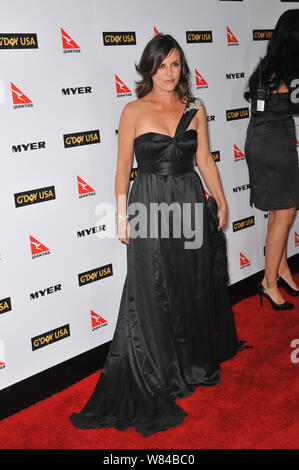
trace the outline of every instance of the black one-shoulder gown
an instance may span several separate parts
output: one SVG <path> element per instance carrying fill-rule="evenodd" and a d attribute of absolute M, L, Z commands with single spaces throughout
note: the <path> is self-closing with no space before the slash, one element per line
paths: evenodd
<path fill-rule="evenodd" d="M 218 288 L 215 284 L 213 274 L 213 238 L 203 186 L 194 165 L 197 146 L 197 130 L 187 128 L 202 103 L 198 97 L 194 102 L 188 101 L 174 137 L 154 132 L 145 133 L 135 139 L 135 153 L 138 164 L 139 173 L 131 187 L 128 203 L 141 202 L 147 207 L 152 203 L 181 203 L 186 202 L 203 204 L 203 245 L 198 249 L 184 249 L 185 236 L 164 238 L 160 237 L 131 238 L 127 250 L 127 275 L 124 284 L 116 327 L 107 357 L 93 393 L 80 413 L 73 413 L 70 418 L 73 424 L 80 429 L 91 428 L 113 427 L 121 431 L 131 426 L 145 437 L 181 423 L 187 414 L 174 400 L 189 396 L 197 387 L 217 384 L 220 380 L 220 363 L 232 357 L 237 353 L 239 345 L 226 285 Z"/>

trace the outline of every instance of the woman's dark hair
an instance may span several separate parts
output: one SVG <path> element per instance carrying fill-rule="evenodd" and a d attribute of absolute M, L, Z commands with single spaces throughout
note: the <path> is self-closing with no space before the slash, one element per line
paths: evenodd
<path fill-rule="evenodd" d="M 134 82 L 137 84 L 135 91 L 138 98 L 141 98 L 148 94 L 153 88 L 153 82 L 152 77 L 157 71 L 159 66 L 168 55 L 173 48 L 177 49 L 180 55 L 181 65 L 181 73 L 180 78 L 175 90 L 178 94 L 179 98 L 186 97 L 191 101 L 195 100 L 191 95 L 190 74 L 189 67 L 188 67 L 184 53 L 177 41 L 170 35 L 161 33 L 153 37 L 147 44 L 142 54 L 141 59 L 138 65 L 135 64 L 136 71 L 142 76 L 142 80 Z"/>
<path fill-rule="evenodd" d="M 285 83 L 289 90 L 291 81 L 295 78 L 299 78 L 299 9 L 291 9 L 284 12 L 279 18 L 268 44 L 266 54 L 261 62 L 262 87 L 267 89 L 270 85 L 272 90 L 277 90 L 282 83 Z M 260 64 L 258 64 L 255 70 L 249 79 L 248 85 L 248 89 L 244 94 L 244 98 L 248 101 L 254 97 L 259 85 Z"/>

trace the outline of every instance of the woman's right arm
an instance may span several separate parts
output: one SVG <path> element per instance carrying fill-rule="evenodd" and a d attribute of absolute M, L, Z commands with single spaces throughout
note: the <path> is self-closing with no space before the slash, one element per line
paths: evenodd
<path fill-rule="evenodd" d="M 115 181 L 116 213 L 122 216 L 127 215 L 127 198 L 130 181 L 130 176 L 132 167 L 134 151 L 135 125 L 135 107 L 133 103 L 128 103 L 124 108 L 121 114 L 118 131 L 118 155 Z M 120 240 L 128 244 L 129 242 L 129 226 L 128 219 L 117 219 L 117 230 Z"/>

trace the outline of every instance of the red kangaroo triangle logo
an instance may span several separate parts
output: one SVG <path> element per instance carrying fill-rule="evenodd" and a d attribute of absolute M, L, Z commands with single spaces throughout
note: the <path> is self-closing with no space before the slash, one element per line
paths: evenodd
<path fill-rule="evenodd" d="M 210 196 L 210 195 L 205 189 L 204 191 L 206 199 L 207 201 L 208 199 Z"/>
<path fill-rule="evenodd" d="M 36 239 L 30 235 L 30 237 L 31 251 L 32 255 L 38 254 L 42 252 L 49 251 L 49 248 L 48 248 Z"/>
<path fill-rule="evenodd" d="M 97 314 L 92 310 L 90 311 L 91 315 L 91 319 L 92 327 L 93 328 L 101 324 L 107 323 L 107 320 L 106 320 L 102 317 Z"/>
<path fill-rule="evenodd" d="M 240 251 L 240 267 L 246 266 L 246 265 L 250 264 L 250 262 Z"/>
<path fill-rule="evenodd" d="M 296 246 L 299 245 L 299 235 L 295 230 L 295 244 Z"/>
<path fill-rule="evenodd" d="M 237 160 L 243 158 L 245 158 L 245 156 L 241 150 L 234 144 L 234 158 Z"/>
<path fill-rule="evenodd" d="M 19 104 L 28 103 L 32 103 L 32 101 L 20 90 L 12 83 L 11 84 L 11 89 L 13 101 L 13 104 Z"/>
<path fill-rule="evenodd" d="M 227 42 L 230 44 L 238 44 L 238 40 L 237 39 L 230 29 L 227 26 Z"/>
<path fill-rule="evenodd" d="M 83 179 L 78 176 L 77 175 L 78 190 L 79 194 L 83 194 L 91 192 L 94 192 L 94 189 L 86 183 Z"/>
<path fill-rule="evenodd" d="M 159 34 L 160 34 L 156 27 L 154 25 L 154 34 L 155 36 Z"/>
<path fill-rule="evenodd" d="M 196 82 L 196 86 L 208 86 L 208 83 L 206 81 L 198 71 L 199 70 L 195 69 Z"/>
<path fill-rule="evenodd" d="M 80 49 L 80 48 L 72 38 L 61 28 L 61 32 L 62 38 L 63 49 Z"/>
<path fill-rule="evenodd" d="M 116 74 L 115 76 L 116 84 L 116 88 L 117 94 L 119 94 L 131 92 L 131 91 L 120 79 Z"/>

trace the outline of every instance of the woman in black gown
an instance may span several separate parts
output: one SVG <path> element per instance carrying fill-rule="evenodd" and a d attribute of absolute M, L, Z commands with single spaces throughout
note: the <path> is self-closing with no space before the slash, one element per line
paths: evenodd
<path fill-rule="evenodd" d="M 296 208 L 299 204 L 299 173 L 295 126 L 292 114 L 299 113 L 299 103 L 295 103 L 296 96 L 298 101 L 298 92 L 291 86 L 293 79 L 299 79 L 299 9 L 293 9 L 283 13 L 279 19 L 269 42 L 266 55 L 261 61 L 249 80 L 249 88 L 244 95 L 246 99 L 251 100 L 251 118 L 248 126 L 245 147 L 246 160 L 248 165 L 251 191 L 250 198 L 250 204 L 264 211 L 269 211 L 265 255 L 265 269 L 264 276 L 258 287 L 261 303 L 264 295 L 275 310 L 289 310 L 295 306 L 291 303 L 286 301 L 277 287 L 283 287 L 290 295 L 299 296 L 299 289 L 294 280 L 290 271 L 287 260 L 287 242 L 288 232 L 296 213 Z"/>
<path fill-rule="evenodd" d="M 80 413 L 73 413 L 70 418 L 75 426 L 81 428 L 113 427 L 121 431 L 131 426 L 145 437 L 181 423 L 187 413 L 175 403 L 175 399 L 190 396 L 198 385 L 214 385 L 220 381 L 220 363 L 234 356 L 242 344 L 237 338 L 232 312 L 227 291 L 227 276 L 225 252 L 225 239 L 221 229 L 226 221 L 226 204 L 216 166 L 209 150 L 206 113 L 201 99 L 190 97 L 189 71 L 183 52 L 177 42 L 169 35 L 159 34 L 146 45 L 137 71 L 143 76 L 136 89 L 138 99 L 125 105 L 119 127 L 119 148 L 116 181 L 118 232 L 120 240 L 127 244 L 127 270 L 115 332 L 102 372 L 92 395 Z M 132 236 L 132 203 L 141 203 L 147 210 L 146 221 L 152 203 L 164 203 L 169 205 L 175 202 L 179 207 L 190 202 L 193 224 L 196 216 L 194 210 L 197 202 L 203 209 L 203 220 L 198 229 L 203 233 L 202 247 L 186 249 L 184 244 L 190 237 L 184 236 L 174 237 L 174 217 L 169 217 L 170 237 L 161 237 L 161 219 L 158 225 L 158 236 L 151 237 L 149 226 L 146 236 Z M 138 164 L 139 173 L 132 185 L 127 205 L 127 197 L 134 150 Z M 202 183 L 194 168 L 195 156 L 198 167 L 215 199 L 210 198 L 207 205 Z"/>

